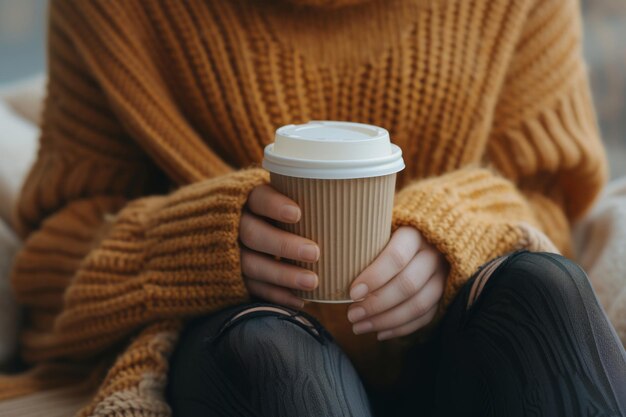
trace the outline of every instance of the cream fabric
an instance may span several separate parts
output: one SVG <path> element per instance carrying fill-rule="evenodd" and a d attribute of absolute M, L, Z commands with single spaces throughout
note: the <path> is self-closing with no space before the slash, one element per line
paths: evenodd
<path fill-rule="evenodd" d="M 11 291 L 9 279 L 13 258 L 20 245 L 11 227 L 11 211 L 16 202 L 22 182 L 35 158 L 39 131 L 37 124 L 42 102 L 44 82 L 43 76 L 38 76 L 8 88 L 0 89 L 0 256 L 0 370 L 5 369 L 9 361 L 15 354 L 19 324 L 19 309 Z"/>
<path fill-rule="evenodd" d="M 574 235 L 579 262 L 587 272 L 599 299 L 623 344 L 626 346 L 626 177 L 610 184 L 593 210 L 575 229 Z"/>
<path fill-rule="evenodd" d="M 93 393 L 81 387 L 69 387 L 39 392 L 14 399 L 0 402 L 0 416 L 7 417 L 67 417 L 74 416 L 88 401 Z"/>
<path fill-rule="evenodd" d="M 34 161 L 37 147 L 37 142 L 39 131 L 37 123 L 41 105 L 43 92 L 43 84 L 41 80 L 35 79 L 31 82 L 22 84 L 17 88 L 0 90 L 0 156 L 2 163 L 0 163 L 0 218 L 10 223 L 12 208 L 16 202 L 19 190 L 27 172 Z"/>

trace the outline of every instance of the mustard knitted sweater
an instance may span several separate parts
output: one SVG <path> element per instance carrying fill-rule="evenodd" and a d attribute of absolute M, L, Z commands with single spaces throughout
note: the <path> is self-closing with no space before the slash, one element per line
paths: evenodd
<path fill-rule="evenodd" d="M 407 167 L 399 176 L 392 226 L 413 225 L 445 255 L 451 266 L 441 310 L 448 304 L 466 280 L 482 263 L 511 250 L 534 246 L 533 227 L 544 232 L 564 253 L 569 253 L 569 225 L 590 206 L 606 179 L 605 155 L 598 136 L 579 44 L 582 36 L 576 0 L 272 0 L 108 1 L 52 0 L 49 21 L 49 81 L 38 158 L 24 186 L 16 213 L 16 223 L 27 241 L 16 262 L 12 282 L 27 315 L 20 353 L 33 370 L 17 376 L 0 377 L 0 399 L 82 381 L 99 386 L 80 415 L 165 416 L 170 412 L 162 397 L 168 358 L 185 318 L 206 314 L 248 299 L 239 264 L 238 222 L 249 191 L 269 178 L 258 166 L 277 126 L 316 119 L 347 120 L 384 126 L 403 151 Z M 317 304 L 306 307 L 327 326 L 364 374 L 385 379 L 383 355 L 392 355 L 399 341 L 377 342 L 369 336 L 352 336 L 344 306 L 326 309 Z"/>

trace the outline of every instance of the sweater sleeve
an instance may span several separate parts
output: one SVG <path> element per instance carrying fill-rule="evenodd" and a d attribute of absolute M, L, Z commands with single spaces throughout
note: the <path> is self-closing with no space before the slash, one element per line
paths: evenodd
<path fill-rule="evenodd" d="M 566 255 L 570 254 L 570 223 L 583 215 L 593 202 L 606 181 L 607 169 L 604 152 L 598 133 L 581 51 L 581 27 L 577 2 L 573 0 L 538 1 L 530 11 L 509 65 L 493 115 L 493 122 L 487 141 L 482 163 L 476 166 L 468 166 L 437 177 L 416 181 L 398 192 L 394 212 L 394 228 L 404 225 L 414 226 L 445 255 L 451 266 L 441 307 L 447 306 L 461 287 L 480 265 L 497 256 L 520 248 L 546 249 L 547 236 Z"/>
<path fill-rule="evenodd" d="M 12 281 L 17 297 L 27 310 L 27 324 L 22 336 L 22 354 L 27 361 L 94 355 L 120 341 L 142 325 L 163 317 L 176 318 L 206 313 L 244 300 L 249 296 L 240 274 L 238 231 L 240 214 L 251 188 L 268 181 L 266 171 L 254 167 L 234 172 L 210 150 L 198 151 L 208 165 L 203 174 L 200 165 L 176 166 L 176 172 L 183 172 L 183 179 L 165 175 L 172 165 L 157 167 L 167 146 L 145 150 L 148 135 L 154 135 L 151 140 L 172 143 L 199 140 L 165 99 L 160 103 L 148 96 L 138 96 L 147 113 L 139 113 L 130 95 L 122 94 L 137 86 L 115 87 L 115 68 L 102 69 L 100 60 L 94 62 L 89 56 L 97 47 L 90 44 L 89 31 L 77 32 L 79 25 L 67 24 L 76 11 L 65 3 L 52 2 L 49 29 L 49 81 L 38 157 L 24 185 L 16 211 L 16 222 L 26 242 L 15 262 Z M 191 183 L 170 192 L 174 180 Z M 157 84 L 150 94 L 160 91 Z"/>

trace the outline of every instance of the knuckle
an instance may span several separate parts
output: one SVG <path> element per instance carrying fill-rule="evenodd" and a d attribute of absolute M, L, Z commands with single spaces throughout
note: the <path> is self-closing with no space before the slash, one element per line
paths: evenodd
<path fill-rule="evenodd" d="M 240 239 L 246 246 L 251 247 L 254 243 L 256 239 L 256 229 L 255 224 L 251 216 L 245 213 L 241 218 L 240 223 Z"/>
<path fill-rule="evenodd" d="M 382 310 L 381 307 L 382 301 L 381 296 L 378 292 L 374 292 L 369 296 L 362 302 L 361 307 L 365 310 L 368 315 L 373 315 L 378 313 Z"/>
<path fill-rule="evenodd" d="M 371 331 L 380 331 L 392 328 L 394 328 L 396 324 L 397 318 L 387 315 L 383 315 L 385 316 L 371 318 L 370 320 L 373 326 Z"/>
<path fill-rule="evenodd" d="M 381 330 L 382 326 L 380 320 L 373 318 L 372 319 L 368 319 L 368 321 L 370 321 L 372 325 L 371 331 L 370 329 L 369 332 L 376 332 Z"/>
<path fill-rule="evenodd" d="M 279 243 L 278 244 L 278 256 L 286 258 L 288 253 L 289 253 L 289 242 L 287 242 L 287 239 L 280 239 Z"/>
<path fill-rule="evenodd" d="M 249 274 L 252 278 L 260 280 L 263 278 L 262 269 L 260 266 L 260 260 L 258 256 L 254 255 L 247 256 L 248 260 L 248 268 Z"/>
<path fill-rule="evenodd" d="M 287 268 L 282 264 L 278 264 L 274 275 L 276 280 L 276 284 L 285 287 L 295 287 L 295 274 Z"/>
<path fill-rule="evenodd" d="M 267 206 L 272 209 L 278 209 L 285 202 L 285 198 L 283 194 L 281 194 L 271 187 L 267 185 L 267 192 L 265 196 L 265 202 Z"/>
<path fill-rule="evenodd" d="M 285 238 L 287 237 L 282 237 L 279 242 L 278 256 L 282 257 L 289 258 L 292 251 L 293 246 L 289 239 Z"/>
<path fill-rule="evenodd" d="M 420 317 L 427 313 L 429 309 L 428 305 L 422 301 L 418 299 L 417 299 L 412 302 L 411 308 L 412 314 L 416 317 Z"/>
<path fill-rule="evenodd" d="M 394 266 L 400 269 L 404 267 L 409 261 L 407 251 L 399 247 L 392 247 L 389 252 L 388 255 L 391 261 Z"/>
<path fill-rule="evenodd" d="M 419 291 L 419 286 L 417 281 L 417 277 L 414 274 L 402 273 L 397 278 L 400 289 L 404 294 L 413 294 Z"/>

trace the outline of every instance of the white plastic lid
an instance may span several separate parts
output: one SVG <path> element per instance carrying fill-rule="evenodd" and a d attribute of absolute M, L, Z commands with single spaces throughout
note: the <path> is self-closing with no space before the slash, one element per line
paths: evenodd
<path fill-rule="evenodd" d="M 376 126 L 358 123 L 331 121 L 312 121 L 306 124 L 294 125 L 286 125 L 276 130 L 275 143 L 266 146 L 264 154 L 263 167 L 271 172 L 292 177 L 327 179 L 342 179 L 372 177 L 396 173 L 404 168 L 401 149 L 390 142 L 388 131 Z"/>

